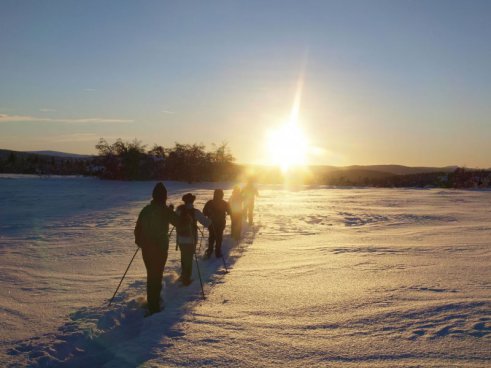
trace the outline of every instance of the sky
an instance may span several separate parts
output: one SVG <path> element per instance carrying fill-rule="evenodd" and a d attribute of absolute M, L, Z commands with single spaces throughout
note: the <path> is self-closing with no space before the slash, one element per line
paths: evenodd
<path fill-rule="evenodd" d="M 303 85 L 298 111 L 298 124 L 308 142 L 308 163 L 334 165 L 400 164 L 414 166 L 439 166 L 454 165 L 491 168 L 491 1 L 395 1 L 308 1 L 69 1 L 1 0 L 0 8 L 0 148 L 19 150 L 54 150 L 77 153 L 95 153 L 95 145 L 101 136 L 109 141 L 138 139 L 150 147 L 154 144 L 170 147 L 175 143 L 227 143 L 239 163 L 263 163 L 268 161 L 268 136 L 289 120 L 299 84 Z"/>

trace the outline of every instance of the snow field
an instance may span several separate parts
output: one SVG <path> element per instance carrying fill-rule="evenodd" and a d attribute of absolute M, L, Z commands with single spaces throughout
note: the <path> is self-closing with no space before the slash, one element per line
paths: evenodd
<path fill-rule="evenodd" d="M 304 188 L 291 192 L 275 186 L 262 186 L 256 208 L 256 227 L 245 229 L 243 242 L 236 245 L 227 237 L 224 248 L 230 273 L 225 273 L 220 259 L 199 260 L 208 299 L 203 301 L 195 268 L 195 280 L 189 288 L 180 287 L 176 280 L 179 268 L 179 257 L 172 244 L 164 278 L 165 311 L 144 319 L 145 272 L 141 255 L 137 256 L 112 306 L 108 308 L 107 303 L 135 250 L 132 233 L 137 214 L 146 202 L 154 183 L 126 183 L 81 179 L 26 179 L 0 180 L 0 293 L 1 333 L 0 358 L 8 366 L 54 367 L 58 366 L 155 367 L 361 366 L 488 366 L 491 360 L 491 247 L 491 192 L 441 190 Z M 173 203 L 178 204 L 183 193 L 190 191 L 197 195 L 198 209 L 210 198 L 214 184 L 198 187 L 166 182 Z"/>
<path fill-rule="evenodd" d="M 489 208 L 482 206 L 482 200 L 491 193 L 458 192 L 465 200 L 456 207 L 447 203 L 447 194 L 434 191 L 340 190 L 317 190 L 292 193 L 294 199 L 280 203 L 277 197 L 286 198 L 283 194 L 266 192 L 261 200 L 262 210 L 262 225 L 260 235 L 235 266 L 226 283 L 212 290 L 209 300 L 193 310 L 179 326 L 183 337 L 167 339 L 172 346 L 160 351 L 158 356 L 143 366 L 221 366 L 262 367 L 349 366 L 488 366 L 491 358 L 490 349 L 491 314 L 490 291 L 490 229 L 482 220 L 490 215 Z M 302 233 L 294 227 L 284 227 L 287 210 L 293 225 L 305 219 Z M 356 198 L 350 206 L 348 219 L 340 209 L 351 196 Z M 405 205 L 383 207 L 385 197 L 393 205 L 396 198 L 404 198 Z M 312 215 L 313 209 L 323 205 L 323 215 Z M 356 221 L 353 226 L 353 218 L 375 218 L 379 221 Z M 287 232 L 283 239 L 279 240 L 278 227 Z M 321 202 L 315 198 L 321 192 L 325 199 Z M 296 210 L 298 201 L 307 205 Z M 280 216 L 273 216 L 274 208 Z M 266 216 L 270 222 L 264 226 Z"/>

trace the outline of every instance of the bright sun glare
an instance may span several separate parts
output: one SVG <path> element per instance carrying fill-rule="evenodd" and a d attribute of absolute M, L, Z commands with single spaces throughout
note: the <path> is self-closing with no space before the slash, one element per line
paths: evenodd
<path fill-rule="evenodd" d="M 284 125 L 270 132 L 267 138 L 267 144 L 269 160 L 271 164 L 280 166 L 285 173 L 289 168 L 303 166 L 307 164 L 308 157 L 307 157 L 309 145 L 306 137 L 298 122 L 298 118 L 302 94 L 303 82 L 302 75 L 299 79 L 290 118 Z"/>
<path fill-rule="evenodd" d="M 283 172 L 285 172 L 292 167 L 303 166 L 307 164 L 307 157 L 308 143 L 304 133 L 295 122 L 290 122 L 271 132 L 270 133 L 268 139 L 268 148 L 270 160 L 272 164 L 280 166 Z"/>

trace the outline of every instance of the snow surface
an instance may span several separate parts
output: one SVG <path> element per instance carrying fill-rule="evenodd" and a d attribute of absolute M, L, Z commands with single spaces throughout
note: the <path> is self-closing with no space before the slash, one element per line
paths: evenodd
<path fill-rule="evenodd" d="M 477 191 L 306 187 L 290 191 L 278 186 L 260 186 L 255 227 L 245 228 L 243 241 L 236 245 L 227 235 L 224 247 L 229 274 L 220 259 L 199 260 L 207 298 L 203 301 L 195 266 L 195 281 L 188 289 L 178 286 L 179 254 L 172 245 L 164 277 L 165 311 L 144 319 L 145 270 L 139 253 L 111 307 L 106 306 L 135 250 L 132 231 L 138 213 L 148 201 L 154 182 L 117 182 L 83 178 L 46 178 L 5 176 L 0 179 L 0 362 L 2 366 L 63 367 L 192 367 L 421 366 L 459 366 L 480 367 L 491 366 L 491 191 Z M 190 185 L 168 182 L 170 201 L 179 205 L 182 194 L 191 191 L 197 195 L 197 208 L 201 208 L 218 184 Z M 223 185 L 227 199 L 230 194 L 230 184 Z"/>

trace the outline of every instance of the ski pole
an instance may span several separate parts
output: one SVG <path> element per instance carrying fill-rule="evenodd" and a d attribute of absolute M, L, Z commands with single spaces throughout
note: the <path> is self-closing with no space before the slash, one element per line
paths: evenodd
<path fill-rule="evenodd" d="M 206 299 L 204 292 L 203 284 L 201 275 L 198 261 L 196 252 L 196 248 L 194 252 L 194 253 L 196 265 L 197 270 L 200 282 L 202 293 L 203 299 Z M 202 234 L 202 238 L 201 236 L 199 248 L 201 248 L 201 244 L 203 239 L 203 232 L 201 232 Z M 200 231 L 202 230 L 198 228 Z"/>
<path fill-rule="evenodd" d="M 206 299 L 204 291 L 203 284 L 200 271 L 199 265 L 197 257 L 196 252 L 194 253 L 196 265 L 199 278 L 202 292 L 203 299 Z"/>
<path fill-rule="evenodd" d="M 168 235 L 169 243 L 170 241 L 170 239 L 173 232 L 175 228 L 175 227 L 174 225 Z M 176 252 L 178 249 L 177 236 L 176 239 Z"/>
<path fill-rule="evenodd" d="M 204 237 L 204 233 L 202 229 L 198 227 L 198 229 L 200 232 L 202 237 L 201 238 L 198 249 L 197 251 L 200 252 L 201 250 L 202 241 Z"/>
<path fill-rule="evenodd" d="M 138 247 L 135 252 L 128 266 L 121 279 L 117 288 L 109 302 L 108 306 L 110 306 L 120 287 L 134 259 L 140 248 Z"/>

